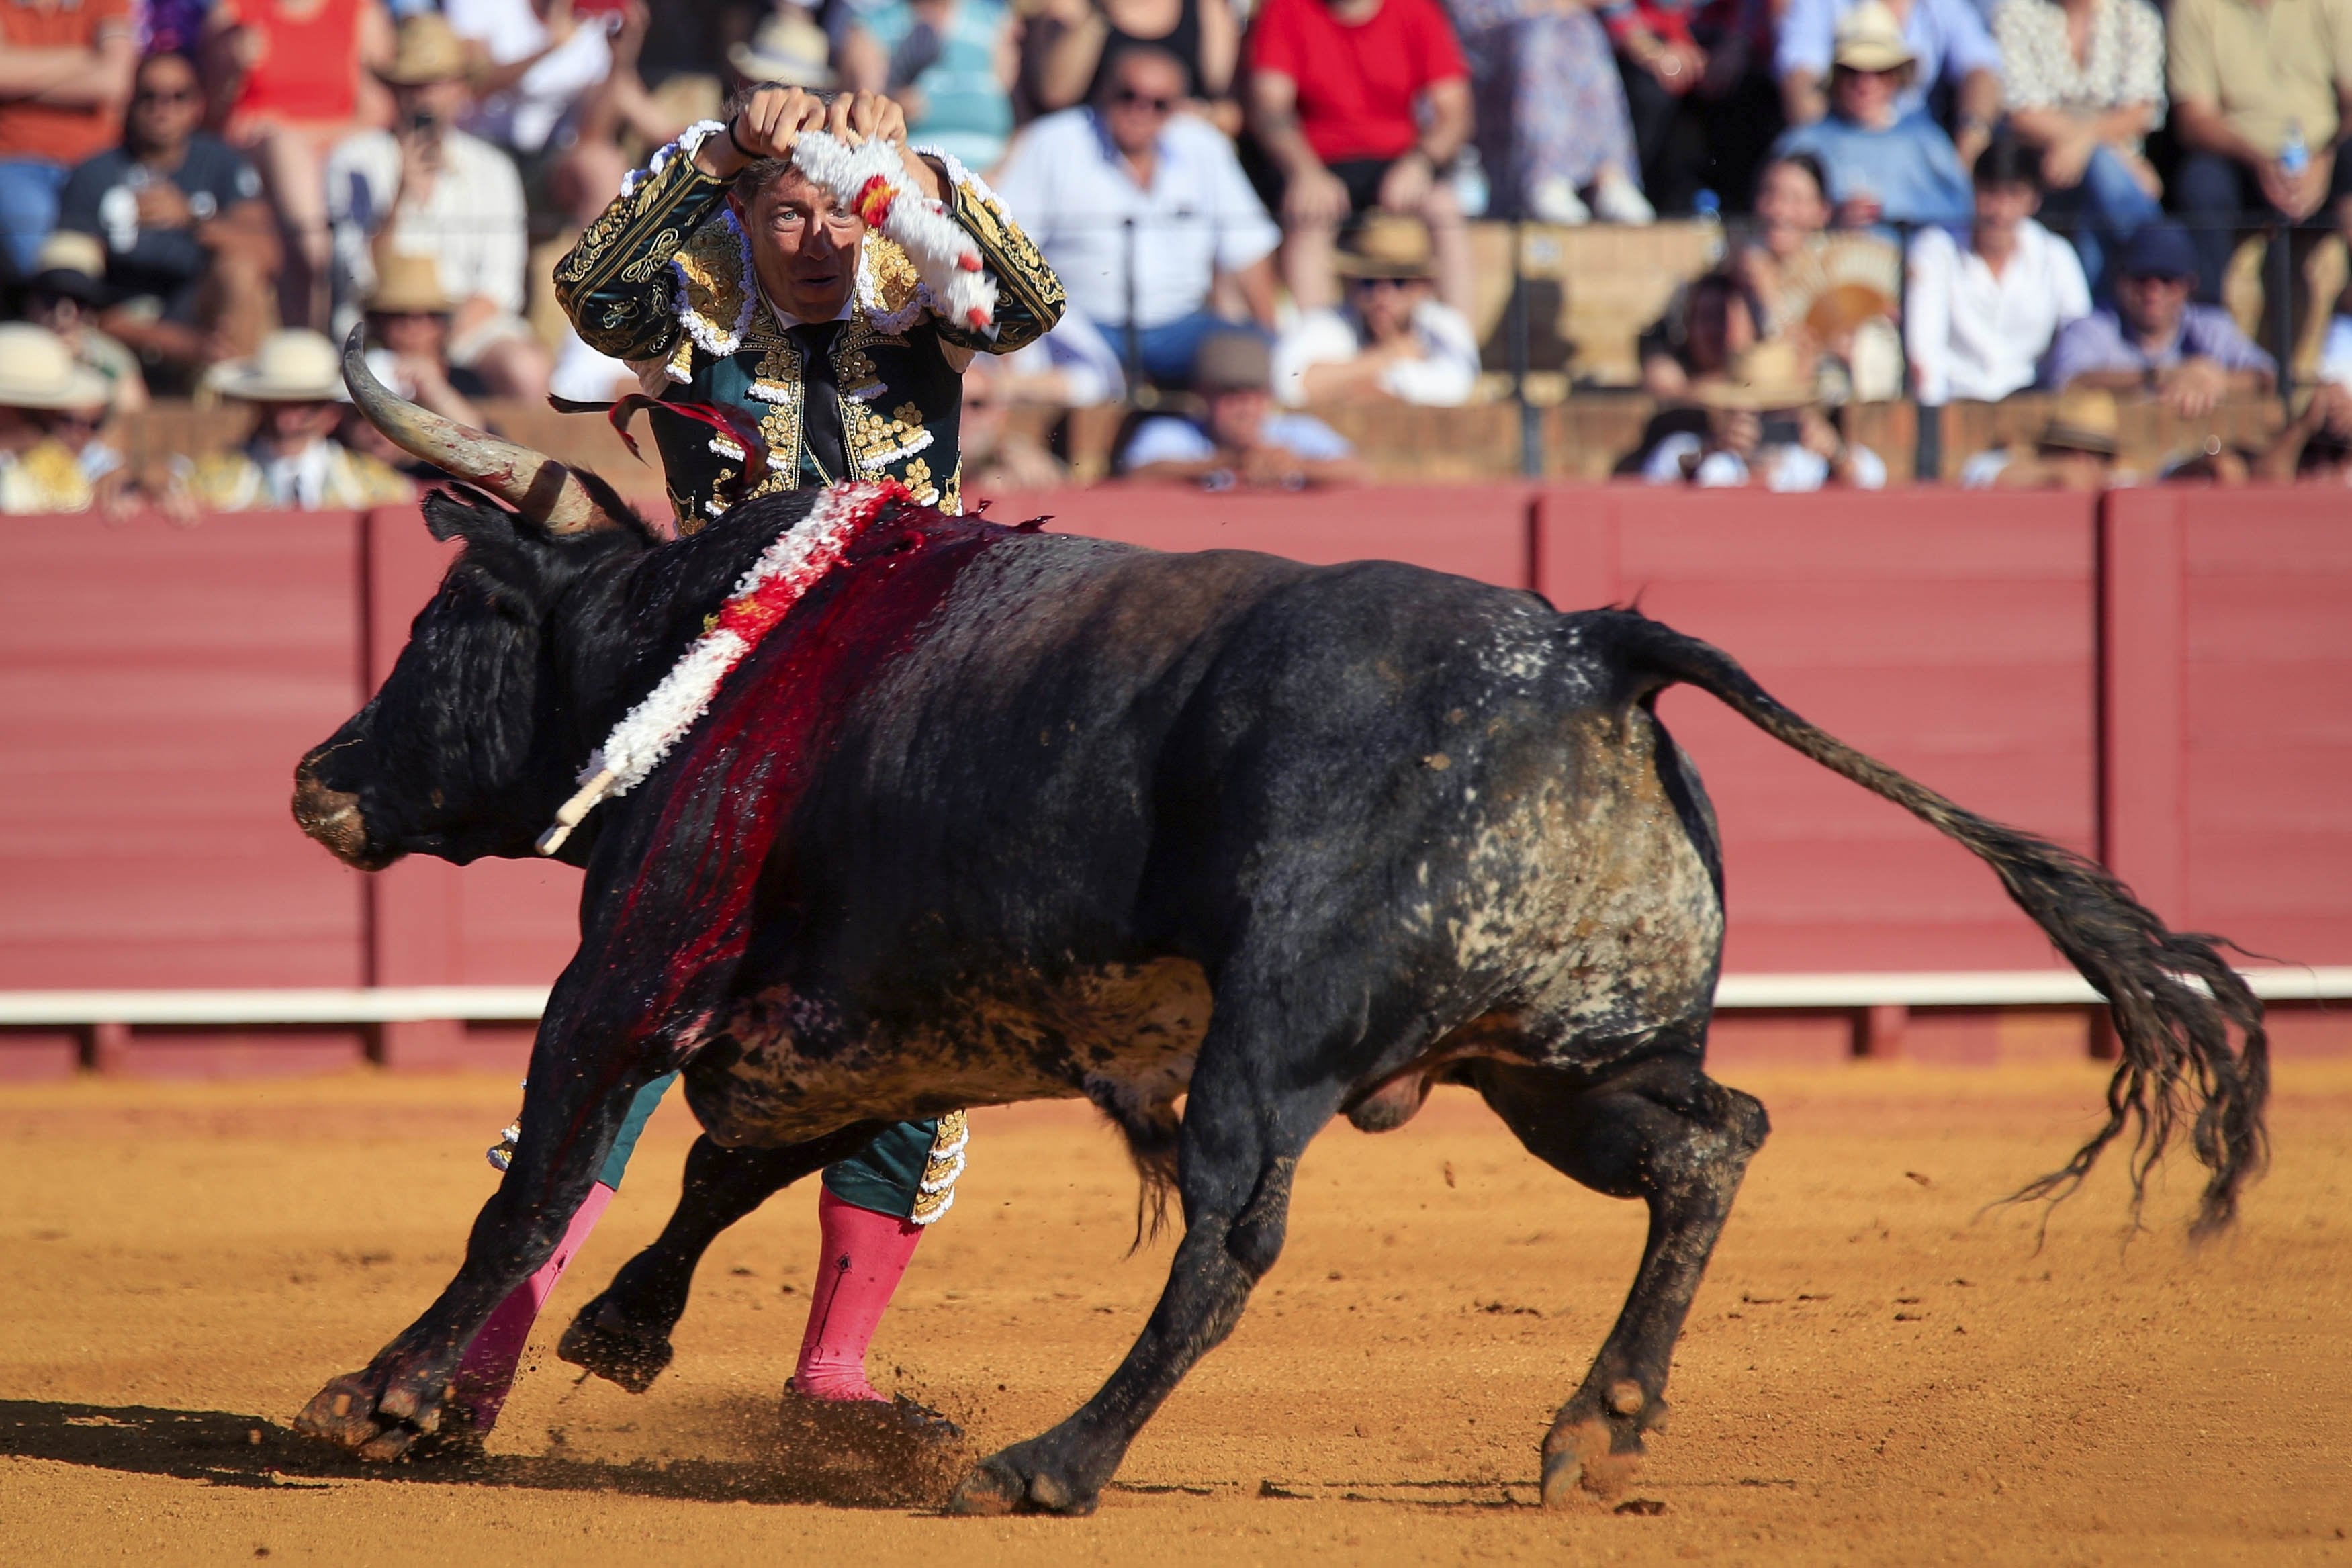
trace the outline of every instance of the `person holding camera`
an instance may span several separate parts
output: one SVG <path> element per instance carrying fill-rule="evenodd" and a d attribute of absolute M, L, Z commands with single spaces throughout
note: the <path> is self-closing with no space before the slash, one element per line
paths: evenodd
<path fill-rule="evenodd" d="M 517 169 L 505 153 L 456 127 L 472 100 L 467 79 L 473 57 L 445 18 L 425 12 L 399 24 L 393 59 L 377 71 L 392 91 L 395 116 L 393 129 L 362 131 L 339 143 L 327 162 L 327 199 L 335 240 L 336 334 L 347 332 L 375 285 L 373 256 L 383 251 L 434 258 L 443 292 L 453 301 L 448 350 L 450 363 L 475 373 L 492 394 L 537 401 L 546 395 L 550 358 L 522 319 L 527 252 L 525 198 Z"/>

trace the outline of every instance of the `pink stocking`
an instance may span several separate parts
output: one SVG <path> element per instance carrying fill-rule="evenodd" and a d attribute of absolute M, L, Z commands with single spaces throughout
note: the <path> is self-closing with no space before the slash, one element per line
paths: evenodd
<path fill-rule="evenodd" d="M 474 1431 L 484 1435 L 494 1426 L 516 1376 L 520 1359 L 536 1319 L 572 1256 L 589 1237 L 616 1190 L 600 1182 L 592 1186 L 551 1259 L 503 1301 L 473 1340 L 451 1385 L 450 1401 L 471 1411 Z"/>
<path fill-rule="evenodd" d="M 863 1364 L 867 1346 L 924 1231 L 920 1225 L 846 1204 L 826 1189 L 820 1197 L 821 1254 L 808 1322 L 794 1375 L 794 1388 L 803 1396 L 824 1400 L 885 1402 L 866 1380 Z"/>

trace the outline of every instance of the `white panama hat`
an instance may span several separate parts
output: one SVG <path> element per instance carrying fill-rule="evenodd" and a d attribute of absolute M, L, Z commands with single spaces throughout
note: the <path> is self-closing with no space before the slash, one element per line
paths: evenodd
<path fill-rule="evenodd" d="M 110 402 L 110 390 L 103 375 L 78 361 L 64 340 L 46 329 L 27 323 L 0 324 L 0 407 L 50 410 L 75 410 L 103 407 Z"/>
<path fill-rule="evenodd" d="M 327 338 L 313 330 L 287 328 L 268 334 L 252 359 L 221 363 L 207 373 L 206 383 L 221 395 L 254 402 L 306 402 L 347 400 L 338 354 Z"/>

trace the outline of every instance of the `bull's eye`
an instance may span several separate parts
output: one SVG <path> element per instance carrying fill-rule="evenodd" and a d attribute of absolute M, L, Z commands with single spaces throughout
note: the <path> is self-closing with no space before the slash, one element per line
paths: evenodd
<path fill-rule="evenodd" d="M 444 791 L 436 788 L 430 791 L 429 798 L 429 804 L 436 810 L 442 809 L 445 804 Z"/>

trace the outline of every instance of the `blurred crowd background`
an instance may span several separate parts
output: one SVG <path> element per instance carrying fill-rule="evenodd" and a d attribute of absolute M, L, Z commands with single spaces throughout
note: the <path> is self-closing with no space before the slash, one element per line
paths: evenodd
<path fill-rule="evenodd" d="M 0 329 L 0 509 L 49 512 L 150 498 L 189 516 L 236 507 L 372 505 L 419 478 L 341 403 L 332 343 L 364 317 L 379 373 L 404 394 L 456 417 L 551 444 L 548 394 L 594 402 L 636 388 L 635 373 L 580 343 L 550 297 L 550 267 L 650 152 L 757 81 L 888 92 L 907 103 L 913 133 L 987 176 L 1065 278 L 1073 311 L 1045 344 L 974 373 L 969 461 L 982 493 L 1108 476 L 1247 486 L 1462 474 L 1474 445 L 1501 472 L 1616 473 L 1661 484 L 1805 488 L 1941 477 L 1991 486 L 2263 479 L 2343 483 L 2352 462 L 2352 304 L 2346 300 L 2352 161 L 2337 157 L 2352 82 L 2352 0 L 0 0 L 0 277 L 18 319 Z"/>

